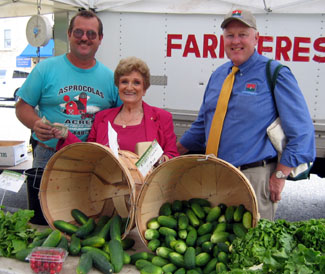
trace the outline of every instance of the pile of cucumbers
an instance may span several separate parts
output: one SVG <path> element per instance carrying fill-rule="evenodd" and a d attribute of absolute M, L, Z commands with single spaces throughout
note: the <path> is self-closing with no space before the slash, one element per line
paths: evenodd
<path fill-rule="evenodd" d="M 86 274 L 94 267 L 103 273 L 119 273 L 122 269 L 124 264 L 129 264 L 131 260 L 130 255 L 124 250 L 131 248 L 135 242 L 132 238 L 126 238 L 122 240 L 121 236 L 124 232 L 124 229 L 127 225 L 127 219 L 122 219 L 119 215 L 115 215 L 111 218 L 107 216 L 101 216 L 96 224 L 94 219 L 87 216 L 81 211 L 77 209 L 72 209 L 71 214 L 78 224 L 78 226 L 61 220 L 57 220 L 53 222 L 53 225 L 60 231 L 70 235 L 70 243 L 68 247 L 69 255 L 77 256 L 81 254 L 76 271 L 77 274 Z"/>
<path fill-rule="evenodd" d="M 201 274 L 220 273 L 227 270 L 228 255 L 230 251 L 231 242 L 237 237 L 243 237 L 252 226 L 252 214 L 241 204 L 237 206 L 231 205 L 219 204 L 218 206 L 212 207 L 209 201 L 201 198 L 193 198 L 189 200 L 176 200 L 171 203 L 167 202 L 160 207 L 159 216 L 151 219 L 147 224 L 147 228 L 143 236 L 148 242 L 147 246 L 154 254 L 147 252 L 141 252 L 131 255 L 131 261 L 142 274 L 159 274 L 163 273 L 186 274 Z"/>

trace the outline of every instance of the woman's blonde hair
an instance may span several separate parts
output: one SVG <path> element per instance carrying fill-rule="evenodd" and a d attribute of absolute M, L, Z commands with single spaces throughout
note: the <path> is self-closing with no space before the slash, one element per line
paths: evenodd
<path fill-rule="evenodd" d="M 122 76 L 127 75 L 128 75 L 134 71 L 135 71 L 139 72 L 142 76 L 144 81 L 144 89 L 146 90 L 149 88 L 150 84 L 150 72 L 149 68 L 145 62 L 138 58 L 134 57 L 126 57 L 128 58 L 121 59 L 115 70 L 114 75 L 114 81 L 116 86 L 118 87 L 119 81 Z"/>

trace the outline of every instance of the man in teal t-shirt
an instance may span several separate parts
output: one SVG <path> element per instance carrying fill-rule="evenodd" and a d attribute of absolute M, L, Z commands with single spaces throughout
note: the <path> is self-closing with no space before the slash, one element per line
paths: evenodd
<path fill-rule="evenodd" d="M 101 110 L 122 105 L 115 85 L 113 72 L 95 59 L 95 55 L 103 37 L 103 28 L 102 23 L 95 13 L 85 10 L 80 12 L 71 20 L 68 32 L 70 47 L 70 52 L 64 55 L 53 57 L 40 62 L 33 70 L 26 80 L 24 84 L 18 91 L 19 100 L 16 106 L 16 116 L 22 123 L 33 131 L 32 137 L 36 144 L 33 153 L 33 167 L 45 168 L 47 162 L 54 153 L 57 141 L 51 132 L 52 127 L 41 120 L 44 116 L 50 123 L 60 123 L 64 125 L 81 140 L 86 141 L 96 113 Z"/>

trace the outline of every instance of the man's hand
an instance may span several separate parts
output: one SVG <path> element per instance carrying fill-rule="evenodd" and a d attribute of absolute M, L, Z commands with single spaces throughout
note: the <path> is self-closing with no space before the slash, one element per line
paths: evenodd
<path fill-rule="evenodd" d="M 177 142 L 176 146 L 177 146 L 178 151 L 180 155 L 183 155 L 189 151 L 188 149 L 183 146 L 180 142 Z"/>
<path fill-rule="evenodd" d="M 42 141 L 46 141 L 50 139 L 54 138 L 54 134 L 52 132 L 52 126 L 46 124 L 41 120 L 43 119 L 38 119 L 40 120 L 35 121 L 34 125 L 32 129 L 35 133 L 38 139 Z"/>
<path fill-rule="evenodd" d="M 278 163 L 276 168 L 274 172 L 272 174 L 270 178 L 269 185 L 270 195 L 270 199 L 274 202 L 279 202 L 281 199 L 281 194 L 285 185 L 285 179 L 282 179 L 276 178 L 276 171 L 277 171 L 281 170 L 284 174 L 288 176 L 293 168 L 289 167 L 286 166 L 280 163 Z"/>

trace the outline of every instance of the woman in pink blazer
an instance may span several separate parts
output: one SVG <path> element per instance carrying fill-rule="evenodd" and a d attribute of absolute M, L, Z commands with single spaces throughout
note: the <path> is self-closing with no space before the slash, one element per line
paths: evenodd
<path fill-rule="evenodd" d="M 164 151 L 163 157 L 158 162 L 162 162 L 179 155 L 176 146 L 176 137 L 173 125 L 172 114 L 162 109 L 148 105 L 142 99 L 150 85 L 150 72 L 146 63 L 139 59 L 134 57 L 130 57 L 121 60 L 116 69 L 114 75 L 115 84 L 119 90 L 119 95 L 124 104 L 119 107 L 104 110 L 97 113 L 89 135 L 87 141 L 90 142 L 96 142 L 104 145 L 108 145 L 108 121 L 112 125 L 118 136 L 119 149 L 135 152 L 135 145 L 140 142 L 152 141 L 156 139 Z M 77 137 L 70 132 L 62 136 L 59 130 L 53 128 L 53 133 L 59 140 L 57 146 L 57 150 L 72 143 L 81 142 Z"/>

